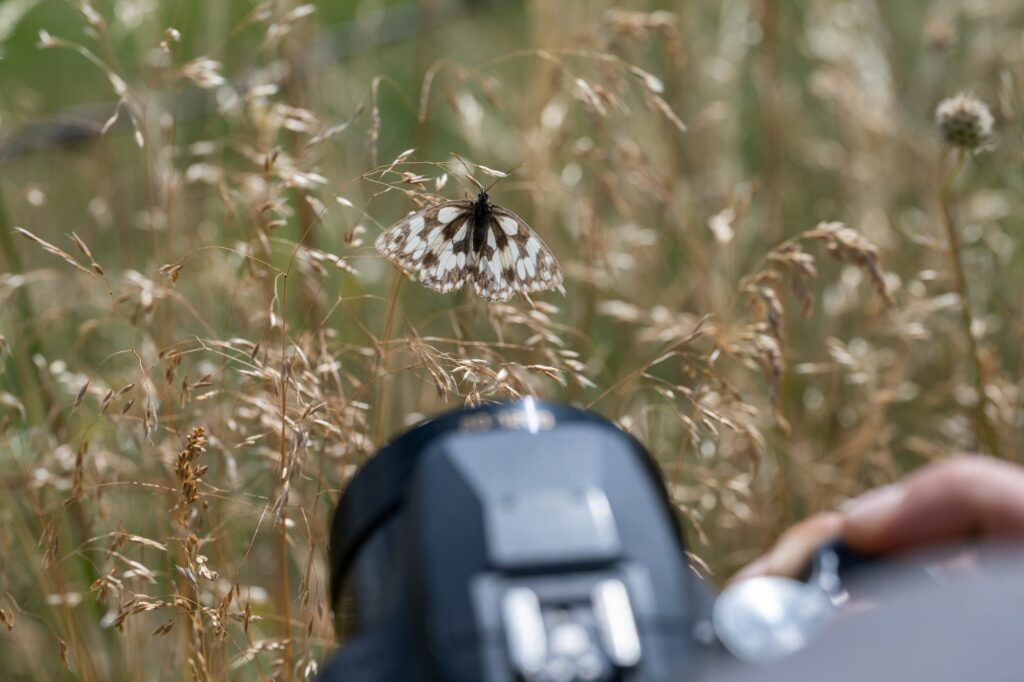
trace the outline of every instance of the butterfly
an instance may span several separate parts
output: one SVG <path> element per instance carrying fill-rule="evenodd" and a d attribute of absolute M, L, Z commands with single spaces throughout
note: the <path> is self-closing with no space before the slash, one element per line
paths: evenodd
<path fill-rule="evenodd" d="M 564 293 L 561 270 L 550 250 L 524 220 L 511 211 L 491 203 L 487 191 L 483 189 L 475 200 L 446 201 L 411 214 L 380 234 L 375 243 L 378 252 L 401 267 L 416 274 L 423 285 L 442 293 L 457 291 L 469 280 L 475 293 L 488 301 L 507 301 L 517 293 L 554 289 Z"/>

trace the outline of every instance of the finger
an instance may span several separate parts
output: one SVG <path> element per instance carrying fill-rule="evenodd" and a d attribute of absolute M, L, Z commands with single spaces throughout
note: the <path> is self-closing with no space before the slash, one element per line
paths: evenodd
<path fill-rule="evenodd" d="M 796 525 L 783 534 L 771 550 L 735 575 L 733 582 L 761 575 L 779 575 L 795 577 L 803 570 L 815 549 L 828 540 L 839 535 L 842 529 L 842 516 L 835 512 L 824 512 L 811 517 Z"/>
<path fill-rule="evenodd" d="M 851 548 L 868 553 L 882 553 L 975 536 L 1002 537 L 1024 537 L 1024 470 L 1011 464 L 985 457 L 962 457 L 931 466 L 909 476 L 904 483 L 875 490 L 859 498 L 846 513 L 841 535 Z"/>

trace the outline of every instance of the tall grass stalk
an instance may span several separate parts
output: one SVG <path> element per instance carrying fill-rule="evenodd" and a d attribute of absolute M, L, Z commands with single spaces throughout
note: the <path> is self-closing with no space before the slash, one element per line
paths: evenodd
<path fill-rule="evenodd" d="M 961 254 L 962 246 L 960 237 L 953 214 L 952 199 L 952 186 L 964 164 L 968 153 L 964 150 L 958 150 L 952 164 L 945 174 L 940 184 L 938 196 L 948 245 L 948 251 L 959 301 L 962 331 L 967 344 L 969 360 L 972 366 L 976 396 L 974 424 L 977 440 L 990 453 L 998 455 L 1000 451 L 997 434 L 988 415 L 988 382 L 979 344 L 974 329 L 975 316 L 968 289 L 966 273 Z"/>

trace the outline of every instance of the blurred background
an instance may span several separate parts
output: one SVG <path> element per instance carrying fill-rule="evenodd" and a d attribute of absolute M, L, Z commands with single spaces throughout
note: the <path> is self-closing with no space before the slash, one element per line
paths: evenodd
<path fill-rule="evenodd" d="M 788 524 L 953 451 L 979 450 L 1022 461 L 1024 296 L 1021 88 L 1024 84 L 1024 6 L 1014 0 L 604 1 L 428 0 L 396 1 L 4 0 L 0 7 L 0 663 L 5 679 L 311 678 L 335 641 L 327 592 L 326 535 L 334 502 L 357 466 L 399 430 L 445 408 L 530 394 L 593 408 L 637 435 L 662 464 L 698 570 L 717 583 L 767 547 Z M 492 200 L 521 214 L 549 245 L 564 269 L 567 291 L 488 305 L 468 292 L 442 296 L 404 277 L 372 249 L 377 234 L 414 208 L 475 194 L 468 170 L 486 185 L 522 164 L 491 191 Z M 997 122 L 991 143 L 958 161 L 936 133 L 933 111 L 941 100 L 964 90 L 987 102 Z"/>

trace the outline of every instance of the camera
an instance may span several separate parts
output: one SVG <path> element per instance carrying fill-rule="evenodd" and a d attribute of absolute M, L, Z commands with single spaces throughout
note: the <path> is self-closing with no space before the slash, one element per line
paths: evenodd
<path fill-rule="evenodd" d="M 740 582 L 715 595 L 688 563 L 681 530 L 655 461 L 637 440 L 593 412 L 529 399 L 458 410 L 419 424 L 384 447 L 354 475 L 337 505 L 330 538 L 331 600 L 342 645 L 320 673 L 324 682 L 627 682 L 832 679 L 961 679 L 982 661 L 997 673 L 979 679 L 1019 679 L 1017 641 L 1006 636 L 1022 626 L 1013 595 L 1024 597 L 1021 554 L 998 551 L 988 573 L 973 580 L 936 580 L 938 561 L 866 558 L 833 541 L 816 551 L 802 580 L 766 576 Z M 852 593 L 856 616 L 843 619 Z M 906 677 L 906 664 L 921 673 Z"/>
<path fill-rule="evenodd" d="M 517 403 L 489 405 L 449 413 L 419 425 L 387 445 L 355 475 L 338 504 L 331 533 L 331 594 L 339 630 L 347 635 L 342 648 L 321 673 L 324 680 L 429 680 L 489 682 L 651 681 L 684 679 L 711 646 L 695 635 L 710 619 L 711 594 L 689 567 L 677 521 L 654 460 L 636 440 L 598 415 L 565 406 L 527 399 Z"/>

